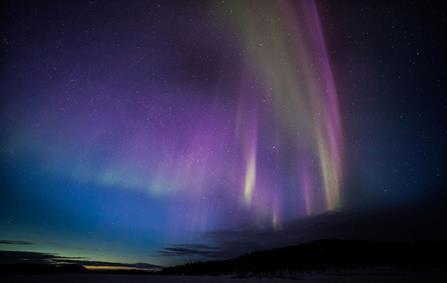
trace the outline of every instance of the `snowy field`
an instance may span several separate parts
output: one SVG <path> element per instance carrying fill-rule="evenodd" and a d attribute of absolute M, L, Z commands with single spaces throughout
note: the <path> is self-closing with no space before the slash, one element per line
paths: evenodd
<path fill-rule="evenodd" d="M 49 275 L 20 275 L 0 277 L 0 282 L 43 282 L 54 283 L 58 282 L 69 283 L 73 282 L 92 283 L 110 282 L 125 283 L 140 283 L 144 282 L 159 283 L 232 283 L 255 282 L 275 283 L 290 282 L 315 283 L 363 282 L 369 282 L 373 283 L 377 282 L 384 283 L 404 282 L 409 283 L 424 282 L 447 282 L 447 273 L 418 273 L 392 274 L 381 275 L 377 274 L 362 275 L 358 274 L 346 274 L 342 275 L 332 274 L 308 274 L 299 279 L 267 278 L 242 278 L 203 276 L 163 276 L 141 275 L 124 275 L 102 274 L 81 274 Z"/>

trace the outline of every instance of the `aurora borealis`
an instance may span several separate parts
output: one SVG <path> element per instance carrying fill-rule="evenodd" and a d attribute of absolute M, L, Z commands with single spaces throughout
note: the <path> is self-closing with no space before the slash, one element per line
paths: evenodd
<path fill-rule="evenodd" d="M 336 25 L 334 19 L 359 21 L 359 30 L 370 25 L 359 14 L 351 19 L 344 15 L 375 4 L 350 3 L 351 10 L 344 10 L 327 1 L 298 1 L 118 1 L 7 3 L 4 8 L 6 23 L 2 33 L 3 42 L 0 119 L 2 130 L 0 143 L 1 175 L 3 179 L 0 238 L 34 243 L 27 245 L 12 242 L 1 249 L 43 252 L 107 262 L 170 264 L 186 259 L 162 255 L 163 248 L 185 245 L 207 249 L 215 244 L 203 234 L 244 226 L 280 231 L 291 222 L 355 206 L 365 206 L 418 198 L 426 184 L 438 184 L 442 174 L 442 157 L 435 152 L 442 139 L 429 146 L 424 136 L 444 137 L 441 128 L 426 129 L 424 125 L 439 118 L 429 107 L 439 104 L 437 95 L 432 101 L 415 98 L 399 110 L 377 110 L 383 105 L 397 105 L 408 100 L 403 85 L 428 90 L 431 80 L 419 87 L 408 75 L 405 84 L 396 83 L 390 88 L 398 91 L 392 99 L 369 85 L 388 69 L 374 66 L 355 53 L 363 49 L 349 45 L 348 28 L 355 37 L 357 26 L 352 22 Z M 425 56 L 436 56 L 407 40 L 403 45 Z M 359 180 L 367 185 L 362 198 L 353 184 Z M 386 122 L 408 119 L 407 123 L 397 125 Z M 424 157 L 431 165 L 419 170 Z M 393 14 L 398 12 L 397 3 L 389 5 Z M 409 55 L 403 53 L 395 59 L 405 61 Z M 414 146 L 425 150 L 413 156 Z M 381 50 L 372 43 L 371 50 Z M 422 172 L 417 179 L 414 172 Z"/>

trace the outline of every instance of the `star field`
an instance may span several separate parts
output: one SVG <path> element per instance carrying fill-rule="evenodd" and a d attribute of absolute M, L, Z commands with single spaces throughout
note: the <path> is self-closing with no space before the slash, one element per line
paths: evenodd
<path fill-rule="evenodd" d="M 344 1 L 339 5 L 326 1 L 111 1 L 67 2 L 48 1 L 32 3 L 11 1 L 2 4 L 0 124 L 2 128 L 0 144 L 0 173 L 3 181 L 0 202 L 0 238 L 34 242 L 25 250 L 85 257 L 97 261 L 167 264 L 190 259 L 159 256 L 165 246 L 183 244 L 214 245 L 207 233 L 245 226 L 280 231 L 293 221 L 356 207 L 380 210 L 381 205 L 418 201 L 429 197 L 445 182 L 446 94 L 445 54 L 446 8 L 434 1 L 426 7 L 416 1 Z M 0 248 L 13 250 L 24 246 L 12 244 Z"/>

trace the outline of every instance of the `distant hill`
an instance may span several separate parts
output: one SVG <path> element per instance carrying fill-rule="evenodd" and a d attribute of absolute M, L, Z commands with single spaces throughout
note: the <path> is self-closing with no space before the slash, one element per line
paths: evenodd
<path fill-rule="evenodd" d="M 376 267 L 399 268 L 447 268 L 447 261 L 445 257 L 447 253 L 447 242 L 381 242 L 346 240 L 318 240 L 310 243 L 264 251 L 259 251 L 240 256 L 232 259 L 190 263 L 172 267 L 164 268 L 160 273 L 165 274 L 194 275 L 207 274 L 211 275 L 224 274 L 259 274 L 284 273 L 367 268 Z"/>
<path fill-rule="evenodd" d="M 0 264 L 0 274 L 37 274 L 60 273 L 84 273 L 89 271 L 83 266 L 75 264 L 53 265 L 49 264 L 27 263 L 18 263 L 14 264 Z"/>
<path fill-rule="evenodd" d="M 149 274 L 153 274 L 156 272 L 152 271 L 133 269 L 119 269 L 119 267 L 116 269 L 102 269 L 90 270 L 82 265 L 76 264 L 64 264 L 58 265 L 52 264 L 30 263 L 15 263 L 11 264 L 0 264 L 0 275 L 21 274 L 21 275 L 28 274 L 56 274 L 79 273 L 96 273 L 119 274 L 141 274 L 145 275 Z"/>

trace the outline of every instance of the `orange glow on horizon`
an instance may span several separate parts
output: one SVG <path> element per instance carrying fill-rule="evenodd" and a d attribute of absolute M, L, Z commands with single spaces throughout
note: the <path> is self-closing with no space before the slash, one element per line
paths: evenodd
<path fill-rule="evenodd" d="M 126 271 L 131 270 L 150 271 L 152 271 L 149 269 L 141 268 L 129 266 L 122 266 L 104 265 L 105 266 L 99 265 L 82 265 L 89 270 L 124 270 Z"/>

